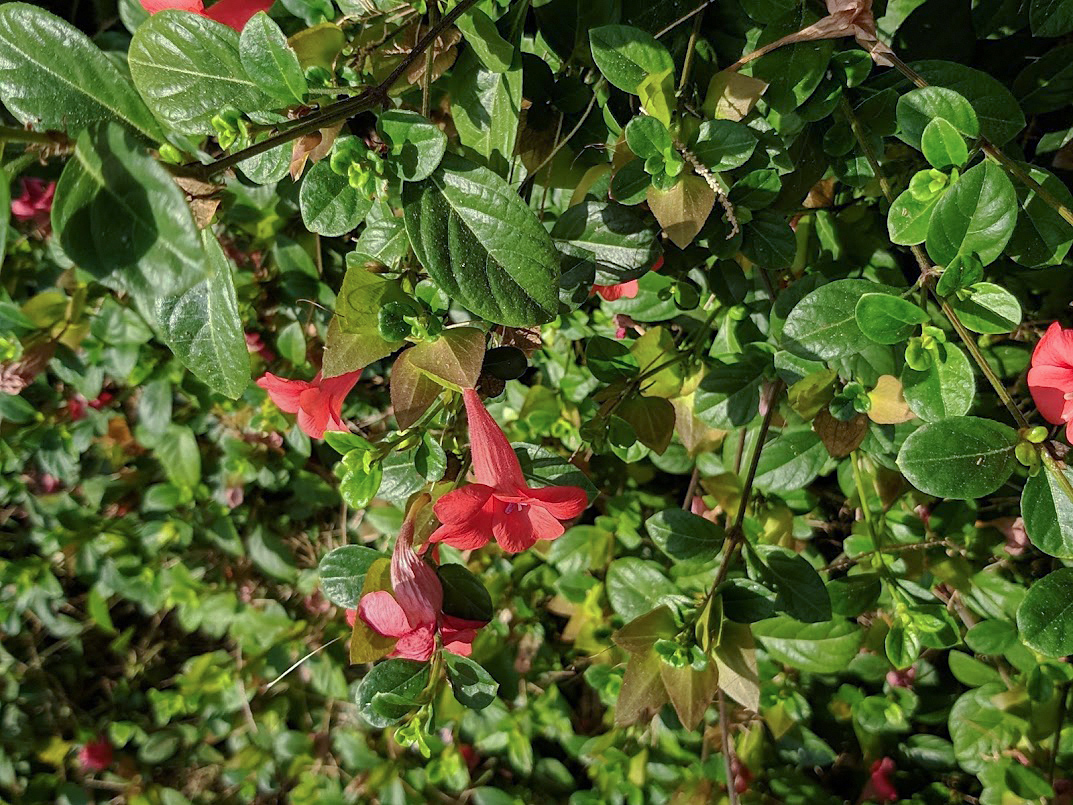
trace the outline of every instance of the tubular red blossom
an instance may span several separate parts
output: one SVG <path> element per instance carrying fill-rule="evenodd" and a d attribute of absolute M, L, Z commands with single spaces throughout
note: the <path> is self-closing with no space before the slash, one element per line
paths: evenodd
<path fill-rule="evenodd" d="M 635 279 L 626 282 L 612 285 L 604 285 L 594 284 L 590 295 L 595 294 L 599 294 L 605 301 L 615 301 L 622 298 L 631 299 L 636 297 L 639 291 L 639 280 Z M 662 254 L 653 265 L 650 271 L 659 271 L 663 264 L 664 260 Z"/>
<path fill-rule="evenodd" d="M 11 215 L 16 221 L 25 222 L 31 222 L 35 228 L 45 234 L 49 232 L 51 228 L 50 216 L 56 185 L 54 181 L 45 182 L 43 179 L 31 178 L 21 178 L 22 191 L 21 195 L 11 201 Z"/>
<path fill-rule="evenodd" d="M 463 394 L 468 416 L 472 461 L 477 482 L 448 493 L 435 503 L 434 510 L 442 525 L 430 537 L 431 542 L 444 542 L 461 550 L 479 548 L 494 538 L 503 550 L 513 554 L 524 551 L 541 539 L 555 539 L 564 533 L 564 522 L 579 516 L 588 505 L 585 490 L 575 486 L 532 488 L 526 484 L 518 459 L 505 435 L 483 405 L 474 389 L 466 389 Z"/>
<path fill-rule="evenodd" d="M 870 771 L 870 778 L 861 795 L 862 800 L 875 800 L 881 802 L 893 802 L 899 800 L 899 795 L 894 785 L 888 777 L 895 771 L 895 763 L 891 758 L 885 757 L 872 763 Z"/>
<path fill-rule="evenodd" d="M 442 614 L 443 598 L 442 586 L 433 568 L 416 554 L 412 545 L 414 525 L 408 520 L 402 526 L 392 556 L 390 573 L 393 593 L 378 591 L 367 594 L 361 598 L 356 614 L 378 635 L 398 639 L 390 656 L 426 662 L 435 651 L 437 631 L 446 650 L 465 656 L 470 655 L 472 642 L 483 623 Z M 352 610 L 347 611 L 347 621 L 353 626 Z"/>
<path fill-rule="evenodd" d="M 101 736 L 81 747 L 78 753 L 78 760 L 83 769 L 90 772 L 96 772 L 103 771 L 113 763 L 113 749 L 107 738 Z"/>
<path fill-rule="evenodd" d="M 1027 378 L 1030 391 L 1041 416 L 1051 424 L 1065 424 L 1067 439 L 1073 442 L 1073 329 L 1064 329 L 1055 321 L 1050 326 L 1035 348 Z"/>
<path fill-rule="evenodd" d="M 166 10 L 175 10 L 191 12 L 214 20 L 240 32 L 252 16 L 261 11 L 268 11 L 275 0 L 221 0 L 206 9 L 202 0 L 141 0 L 142 7 L 151 14 Z"/>
<path fill-rule="evenodd" d="M 361 370 L 322 380 L 321 372 L 317 374 L 312 381 L 290 380 L 267 373 L 255 382 L 259 387 L 267 391 L 272 401 L 285 413 L 297 413 L 299 427 L 312 438 L 321 439 L 326 431 L 344 431 L 348 429 L 341 417 L 342 403 L 362 374 Z"/>

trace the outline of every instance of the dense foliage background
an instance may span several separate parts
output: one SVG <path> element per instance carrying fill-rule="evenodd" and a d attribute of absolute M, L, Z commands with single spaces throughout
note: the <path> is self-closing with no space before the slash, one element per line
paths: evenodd
<path fill-rule="evenodd" d="M 0 5 L 0 492 L 0 799 L 12 802 L 360 802 L 583 803 L 1066 802 L 1072 801 L 1073 473 L 1064 468 L 1073 409 L 1073 195 L 1073 4 L 1068 0 L 893 0 L 887 3 L 781 0 L 463 0 L 276 0 L 64 2 Z M 388 566 L 407 512 L 419 547 L 447 515 L 443 495 L 473 492 L 498 432 L 459 391 L 474 386 L 516 450 L 527 488 L 576 485 L 585 513 L 541 520 L 547 539 L 524 551 L 496 531 L 477 550 L 449 538 L 424 555 L 444 598 L 432 657 L 384 657 L 402 646 L 372 629 L 362 599 L 401 588 Z M 469 661 L 442 649 L 448 616 L 478 627 Z M 490 503 L 531 517 L 532 496 Z"/>

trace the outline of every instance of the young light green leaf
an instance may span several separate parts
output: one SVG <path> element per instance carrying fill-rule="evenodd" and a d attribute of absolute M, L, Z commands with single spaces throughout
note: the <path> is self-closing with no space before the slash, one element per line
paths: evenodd
<path fill-rule="evenodd" d="M 910 434 L 899 451 L 897 464 L 909 482 L 918 489 L 932 496 L 965 500 L 983 497 L 997 490 L 1009 477 L 1015 463 L 1014 450 L 1018 440 L 1016 431 L 998 422 L 969 416 L 959 416 L 927 424 Z"/>
<path fill-rule="evenodd" d="M 605 25 L 588 31 L 594 61 L 608 82 L 619 89 L 636 95 L 640 84 L 647 76 L 674 70 L 674 62 L 666 48 L 645 31 L 627 25 Z"/>
<path fill-rule="evenodd" d="M 946 169 L 952 167 L 961 167 L 968 159 L 968 148 L 963 135 L 948 121 L 944 118 L 936 118 L 927 124 L 921 136 L 921 146 L 924 156 L 935 169 Z"/>
<path fill-rule="evenodd" d="M 892 242 L 899 245 L 917 245 L 925 241 L 934 210 L 942 196 L 942 192 L 922 201 L 917 198 L 907 189 L 895 199 L 888 212 L 887 224 L 888 234 Z"/>
<path fill-rule="evenodd" d="M 980 125 L 972 104 L 956 91 L 937 86 L 911 90 L 899 98 L 896 112 L 899 137 L 915 148 L 921 149 L 924 130 L 937 119 L 944 120 L 954 131 L 968 137 L 977 137 L 980 132 Z"/>
<path fill-rule="evenodd" d="M 971 331 L 983 334 L 1002 334 L 1012 332 L 1021 324 L 1022 316 L 1021 306 L 1016 297 L 1004 288 L 993 283 L 980 282 L 970 286 L 968 298 L 962 299 L 958 294 L 950 298 L 950 304 L 964 325 Z"/>
<path fill-rule="evenodd" d="M 237 400 L 248 386 L 250 375 L 250 359 L 236 298 L 231 264 L 210 228 L 202 232 L 205 260 L 210 275 L 181 294 L 157 298 L 154 311 L 158 330 L 162 339 L 191 372 L 215 391 Z"/>
<path fill-rule="evenodd" d="M 23 124 L 39 130 L 67 131 L 73 137 L 94 123 L 120 121 L 152 141 L 163 141 L 162 130 L 130 81 L 110 59 L 80 31 L 61 19 L 37 6 L 13 2 L 0 6 L 0 95 L 6 108 Z"/>

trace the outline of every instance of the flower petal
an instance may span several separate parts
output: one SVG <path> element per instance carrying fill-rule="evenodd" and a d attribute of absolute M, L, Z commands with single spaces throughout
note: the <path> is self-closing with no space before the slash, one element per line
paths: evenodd
<path fill-rule="evenodd" d="M 203 15 L 234 29 L 240 33 L 251 17 L 261 11 L 268 11 L 273 4 L 274 0 L 220 0 L 205 11 Z"/>
<path fill-rule="evenodd" d="M 392 595 L 385 591 L 376 591 L 364 595 L 359 602 L 358 615 L 372 630 L 384 637 L 401 637 L 409 633 L 412 628 L 403 609 Z"/>
<path fill-rule="evenodd" d="M 528 510 L 529 518 L 532 528 L 533 535 L 535 540 L 554 540 L 564 533 L 565 527 L 558 519 L 545 509 L 538 506 L 531 506 Z"/>
<path fill-rule="evenodd" d="M 166 10 L 180 10 L 200 14 L 204 14 L 204 6 L 202 0 L 141 0 L 142 7 L 151 14 Z"/>
<path fill-rule="evenodd" d="M 282 378 L 269 373 L 267 373 L 256 381 L 256 385 L 266 391 L 274 404 L 282 411 L 286 413 L 298 413 L 301 393 L 311 388 L 311 384 L 306 381 Z"/>
<path fill-rule="evenodd" d="M 1066 403 L 1065 395 L 1073 391 L 1073 369 L 1050 365 L 1038 365 L 1030 369 L 1027 376 L 1029 388 L 1037 408 L 1044 419 L 1053 424 L 1062 424 L 1065 420 L 1063 416 Z"/>
<path fill-rule="evenodd" d="M 594 289 L 605 301 L 615 301 L 622 298 L 631 299 L 635 298 L 639 291 L 639 285 L 638 280 L 631 280 L 626 282 L 613 285 L 594 285 Z"/>
<path fill-rule="evenodd" d="M 429 538 L 430 543 L 442 542 L 458 550 L 477 550 L 487 544 L 492 537 L 490 523 L 488 529 L 480 529 L 469 523 L 459 523 L 457 524 L 444 524 L 434 531 Z"/>
<path fill-rule="evenodd" d="M 406 615 L 411 627 L 434 623 L 442 607 L 443 595 L 442 586 L 434 570 L 414 552 L 412 545 L 414 527 L 412 522 L 405 522 L 398 536 L 391 560 L 391 578 L 394 595 Z"/>
<path fill-rule="evenodd" d="M 435 503 L 433 508 L 437 518 L 443 523 L 457 524 L 466 522 L 477 516 L 494 491 L 491 487 L 481 484 L 469 484 L 446 494 Z"/>
<path fill-rule="evenodd" d="M 518 553 L 528 549 L 536 542 L 530 517 L 530 508 L 522 504 L 518 508 L 516 503 L 497 506 L 492 518 L 492 532 L 497 542 L 503 550 L 509 553 Z"/>
<path fill-rule="evenodd" d="M 552 486 L 540 488 L 528 488 L 527 493 L 527 498 L 548 511 L 551 515 L 560 520 L 569 520 L 580 515 L 588 506 L 587 494 L 582 488 L 574 486 Z"/>
<path fill-rule="evenodd" d="M 1053 322 L 1036 346 L 1033 353 L 1032 362 L 1032 367 L 1054 366 L 1068 368 L 1073 368 L 1073 329 L 1063 329 L 1058 322 Z"/>
<path fill-rule="evenodd" d="M 480 483 L 498 489 L 511 490 L 525 486 L 519 461 L 503 431 L 487 411 L 474 389 L 465 389 L 463 393 L 468 419 L 474 473 Z"/>
<path fill-rule="evenodd" d="M 400 638 L 390 656 L 405 659 L 420 661 L 428 661 L 435 650 L 435 627 L 430 624 L 414 629 Z"/>

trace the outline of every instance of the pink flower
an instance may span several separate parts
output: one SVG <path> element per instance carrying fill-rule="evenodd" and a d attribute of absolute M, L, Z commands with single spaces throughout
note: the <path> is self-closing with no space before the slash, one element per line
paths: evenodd
<path fill-rule="evenodd" d="M 1073 443 L 1073 329 L 1065 330 L 1055 321 L 1050 326 L 1034 350 L 1031 363 L 1032 367 L 1027 376 L 1028 385 L 1038 410 L 1045 420 L 1053 424 L 1065 424 L 1067 438 Z"/>
<path fill-rule="evenodd" d="M 255 382 L 259 387 L 267 391 L 272 401 L 284 412 L 298 414 L 298 422 L 300 429 L 312 438 L 321 439 L 326 430 L 346 431 L 347 427 L 341 418 L 342 403 L 362 374 L 360 370 L 324 380 L 319 372 L 312 381 L 290 380 L 267 373 Z"/>
<path fill-rule="evenodd" d="M 151 14 L 166 10 L 188 11 L 214 20 L 240 32 L 252 16 L 261 11 L 268 11 L 275 0 L 221 0 L 206 9 L 202 0 L 141 0 L 142 7 Z"/>
<path fill-rule="evenodd" d="M 50 230 L 50 213 L 56 186 L 54 181 L 47 182 L 41 179 L 33 178 L 21 178 L 22 194 L 11 201 L 11 215 L 15 220 L 23 222 L 31 222 L 35 228 L 47 234 Z"/>
<path fill-rule="evenodd" d="M 90 772 L 96 772 L 103 771 L 113 763 L 113 749 L 109 741 L 103 735 L 83 745 L 78 752 L 78 760 L 83 769 Z"/>
<path fill-rule="evenodd" d="M 916 675 L 915 665 L 908 668 L 903 670 L 893 670 L 888 671 L 885 678 L 888 684 L 893 687 L 912 689 Z"/>
<path fill-rule="evenodd" d="M 899 795 L 894 785 L 888 777 L 895 771 L 895 763 L 891 758 L 885 757 L 872 763 L 870 771 L 870 778 L 861 793 L 861 800 L 875 800 L 881 802 L 893 802 L 899 800 Z"/>
<path fill-rule="evenodd" d="M 553 540 L 564 533 L 564 522 L 579 516 L 588 505 L 585 490 L 575 486 L 555 486 L 533 489 L 526 484 L 518 459 L 504 434 L 482 404 L 475 390 L 466 388 L 463 393 L 468 416 L 473 468 L 477 481 L 445 495 L 436 502 L 433 510 L 442 524 L 431 536 L 430 542 L 442 541 L 461 550 L 480 548 L 494 538 L 503 550 L 513 554 L 524 551 L 541 539 Z"/>
<path fill-rule="evenodd" d="M 379 591 L 369 593 L 361 598 L 356 614 L 378 635 L 397 639 L 397 643 L 389 656 L 426 662 L 435 651 L 438 631 L 446 650 L 465 656 L 470 654 L 472 641 L 483 623 L 454 617 L 442 613 L 443 589 L 434 569 L 414 552 L 412 544 L 414 525 L 410 521 L 403 523 L 392 555 L 390 573 L 393 592 Z M 352 610 L 347 611 L 347 621 L 353 625 Z"/>
<path fill-rule="evenodd" d="M 249 354 L 258 354 L 267 364 L 272 362 L 277 358 L 274 354 L 263 341 L 262 337 L 259 333 L 249 332 L 244 335 Z"/>

